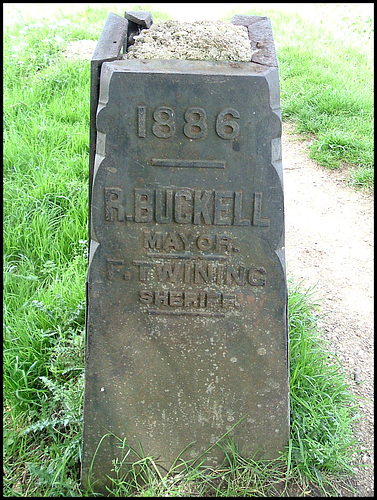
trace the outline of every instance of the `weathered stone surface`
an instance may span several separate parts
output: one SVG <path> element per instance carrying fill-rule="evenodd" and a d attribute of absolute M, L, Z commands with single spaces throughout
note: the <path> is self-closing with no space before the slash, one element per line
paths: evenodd
<path fill-rule="evenodd" d="M 91 76 L 90 99 L 90 141 L 89 164 L 89 206 L 91 206 L 91 194 L 93 178 L 94 161 L 96 150 L 96 139 L 95 116 L 98 104 L 99 88 L 99 81 L 101 66 L 104 61 L 111 61 L 117 59 L 122 58 L 121 50 L 127 37 L 128 23 L 127 19 L 125 19 L 112 13 L 109 13 L 91 60 Z M 91 225 L 91 215 L 89 209 L 89 248 L 91 239 L 90 231 Z"/>
<path fill-rule="evenodd" d="M 148 30 L 143 30 L 133 39 L 134 43 L 125 55 L 125 59 L 171 59 L 225 61 L 242 61 L 246 62 L 251 61 L 252 51 L 246 27 L 222 22 L 202 21 L 189 23 L 174 21 L 153 24 Z"/>
<path fill-rule="evenodd" d="M 287 297 L 284 256 L 284 217 L 280 139 L 281 130 L 278 69 L 249 63 L 136 59 L 103 63 L 101 73 L 100 96 L 97 114 L 97 143 L 91 206 L 91 239 L 87 297 L 86 369 L 82 479 L 85 487 L 93 457 L 97 449 L 92 471 L 97 491 L 105 493 L 106 474 L 112 476 L 112 460 L 121 457 L 119 438 L 138 451 L 138 443 L 166 469 L 191 442 L 182 459 L 195 459 L 229 430 L 242 455 L 274 459 L 289 441 L 289 414 L 287 338 Z M 207 464 L 220 465 L 224 457 L 217 445 L 207 453 Z"/>
<path fill-rule="evenodd" d="M 153 18 L 151 13 L 143 11 L 133 11 L 129 12 L 125 11 L 124 17 L 128 20 L 128 27 L 127 42 L 124 47 L 124 54 L 127 50 L 127 47 L 133 44 L 135 37 L 139 35 L 142 29 L 149 29 L 153 23 Z"/>
<path fill-rule="evenodd" d="M 260 64 L 267 66 L 278 66 L 278 64 L 270 19 L 262 16 L 250 16 L 234 15 L 231 20 L 231 24 L 247 27 L 252 53 L 251 61 Z"/>

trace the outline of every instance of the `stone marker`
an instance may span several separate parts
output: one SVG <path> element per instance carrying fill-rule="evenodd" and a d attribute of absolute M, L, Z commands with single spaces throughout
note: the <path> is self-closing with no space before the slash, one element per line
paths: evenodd
<path fill-rule="evenodd" d="M 96 141 L 90 203 L 91 239 L 87 287 L 86 362 L 82 483 L 85 488 L 90 478 L 95 491 L 106 494 L 107 475 L 115 477 L 113 459 L 121 460 L 129 448 L 154 458 L 164 474 L 183 450 L 182 459 L 192 461 L 207 450 L 205 465 L 220 466 L 225 454 L 215 443 L 228 432 L 243 457 L 275 459 L 289 442 L 288 346 L 287 341 L 287 294 L 284 254 L 284 217 L 281 154 L 281 124 L 278 71 L 271 33 L 262 17 L 261 46 L 252 48 L 254 53 L 268 46 L 264 63 L 138 59 L 102 62 L 96 124 Z M 233 21 L 248 26 L 249 34 L 259 23 L 256 19 L 238 15 Z M 126 461 L 137 461 L 137 455 L 130 451 Z"/>

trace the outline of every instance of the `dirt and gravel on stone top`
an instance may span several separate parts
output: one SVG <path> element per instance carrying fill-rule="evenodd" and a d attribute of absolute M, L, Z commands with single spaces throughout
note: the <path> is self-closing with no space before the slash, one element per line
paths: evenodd
<path fill-rule="evenodd" d="M 358 191 L 349 185 L 349 170 L 327 170 L 308 158 L 308 147 L 311 141 L 293 133 L 293 124 L 283 123 L 282 143 L 284 186 L 287 275 L 292 277 L 296 283 L 302 281 L 304 289 L 314 287 L 314 295 L 319 301 L 321 318 L 318 323 L 324 338 L 329 341 L 329 348 L 337 357 L 344 368 L 350 389 L 357 397 L 361 417 L 355 429 L 355 434 L 363 451 L 355 471 L 357 475 L 352 483 L 360 496 L 374 496 L 374 392 L 373 269 L 374 246 L 373 239 L 373 195 L 365 191 Z"/>
<path fill-rule="evenodd" d="M 349 169 L 329 170 L 318 165 L 308 157 L 309 140 L 293 133 L 294 124 L 284 123 L 282 136 L 283 176 L 285 204 L 285 218 L 287 275 L 297 282 L 302 281 L 304 289 L 314 286 L 314 293 L 320 304 L 320 315 L 319 326 L 332 351 L 343 365 L 351 391 L 357 396 L 361 417 L 355 428 L 355 434 L 363 451 L 359 464 L 355 466 L 356 478 L 350 481 L 357 492 L 357 496 L 374 496 L 374 395 L 373 276 L 373 258 L 374 254 L 373 231 L 373 195 L 365 191 L 357 190 L 349 185 Z M 84 41 L 70 43 L 65 52 L 66 58 L 91 59 L 96 42 Z M 346 490 L 340 490 L 340 495 L 347 496 L 351 493 Z M 319 496 L 314 488 L 310 496 Z"/>

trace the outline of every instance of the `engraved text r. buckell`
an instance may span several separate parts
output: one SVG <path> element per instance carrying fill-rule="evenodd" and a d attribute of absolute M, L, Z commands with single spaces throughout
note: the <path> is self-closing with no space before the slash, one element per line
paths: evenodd
<path fill-rule="evenodd" d="M 130 213 L 126 213 L 126 193 L 122 187 L 104 187 L 105 221 L 110 222 L 121 222 L 132 221 L 138 223 L 143 223 L 155 221 L 162 224 L 174 222 L 182 224 L 191 224 L 198 225 L 202 224 L 226 226 L 248 226 L 269 227 L 269 218 L 262 217 L 262 193 L 256 192 L 254 196 L 252 213 L 244 214 L 244 195 L 242 191 L 203 190 L 186 187 L 175 189 L 171 187 L 151 189 L 147 188 L 134 188 L 129 200 L 131 206 Z"/>

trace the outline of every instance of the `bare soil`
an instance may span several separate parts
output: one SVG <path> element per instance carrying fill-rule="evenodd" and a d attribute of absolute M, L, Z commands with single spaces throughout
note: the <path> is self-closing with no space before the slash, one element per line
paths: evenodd
<path fill-rule="evenodd" d="M 314 294 L 319 301 L 321 315 L 326 316 L 319 320 L 319 325 L 334 352 L 343 365 L 351 391 L 357 395 L 361 418 L 354 431 L 363 450 L 359 465 L 355 463 L 356 480 L 351 482 L 358 492 L 357 496 L 374 496 L 374 400 L 373 283 L 373 196 L 365 191 L 358 191 L 349 185 L 350 174 L 348 170 L 327 170 L 308 158 L 308 146 L 311 141 L 292 133 L 294 126 L 286 122 L 283 126 L 282 142 L 285 204 L 287 275 L 307 288 L 315 285 Z"/>

